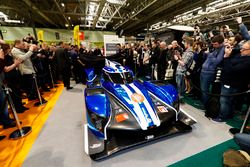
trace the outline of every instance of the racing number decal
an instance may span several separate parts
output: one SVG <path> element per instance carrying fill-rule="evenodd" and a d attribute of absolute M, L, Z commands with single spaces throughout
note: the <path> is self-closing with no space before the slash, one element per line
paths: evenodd
<path fill-rule="evenodd" d="M 158 110 L 162 113 L 167 113 L 169 111 L 163 106 L 157 106 Z"/>

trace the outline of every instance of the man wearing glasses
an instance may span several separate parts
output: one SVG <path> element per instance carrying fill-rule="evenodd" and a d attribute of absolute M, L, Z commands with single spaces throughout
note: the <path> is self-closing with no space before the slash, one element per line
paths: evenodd
<path fill-rule="evenodd" d="M 225 44 L 225 52 L 222 71 L 221 78 L 222 85 L 221 90 L 220 105 L 220 112 L 218 117 L 214 119 L 213 120 L 217 122 L 223 122 L 227 119 L 233 116 L 234 102 L 234 96 L 229 96 L 232 94 L 243 92 L 248 90 L 249 89 L 250 79 L 250 41 L 246 41 L 243 45 L 240 51 L 240 56 L 237 56 L 232 54 L 232 49 L 229 44 Z"/>

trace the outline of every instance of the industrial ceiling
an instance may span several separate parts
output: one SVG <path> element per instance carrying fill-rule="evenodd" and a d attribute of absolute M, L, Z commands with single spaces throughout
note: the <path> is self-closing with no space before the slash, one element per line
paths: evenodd
<path fill-rule="evenodd" d="M 207 26 L 217 24 L 221 24 L 225 22 L 230 23 L 237 16 L 250 17 L 250 0 L 0 0 L 0 25 L 21 26 L 29 26 L 55 28 L 65 28 L 72 29 L 76 25 L 80 25 L 81 29 L 104 30 L 116 31 L 132 35 L 147 31 L 157 32 L 164 31 L 169 25 L 179 24 L 192 25 L 197 24 L 201 26 Z"/>

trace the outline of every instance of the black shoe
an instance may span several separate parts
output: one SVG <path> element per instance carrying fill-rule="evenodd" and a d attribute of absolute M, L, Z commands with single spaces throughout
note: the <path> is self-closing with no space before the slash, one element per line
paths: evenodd
<path fill-rule="evenodd" d="M 74 88 L 70 86 L 69 86 L 65 89 L 69 90 Z"/>
<path fill-rule="evenodd" d="M 31 96 L 33 97 L 29 97 L 28 100 L 37 100 L 38 98 L 39 97 Z"/>
<path fill-rule="evenodd" d="M 24 106 L 21 107 L 21 108 L 26 111 L 27 110 L 28 110 L 30 109 Z"/>
<path fill-rule="evenodd" d="M 23 113 L 27 110 L 25 110 L 21 108 L 16 108 L 16 112 L 19 113 Z"/>
<path fill-rule="evenodd" d="M 6 136 L 0 136 L 0 141 L 4 139 Z"/>
<path fill-rule="evenodd" d="M 46 101 L 48 100 L 43 99 L 42 102 L 43 104 L 48 102 Z"/>
<path fill-rule="evenodd" d="M 43 92 L 50 92 L 50 89 L 46 88 L 42 89 Z"/>

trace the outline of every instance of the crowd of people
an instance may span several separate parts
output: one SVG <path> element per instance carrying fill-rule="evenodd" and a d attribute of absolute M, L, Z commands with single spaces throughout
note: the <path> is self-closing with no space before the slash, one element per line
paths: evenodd
<path fill-rule="evenodd" d="M 14 120 L 10 118 L 8 110 L 8 104 L 6 92 L 7 89 L 11 90 L 10 95 L 17 113 L 22 113 L 29 109 L 23 104 L 22 99 L 27 98 L 29 101 L 36 100 L 43 104 L 47 102 L 42 96 L 43 92 L 48 92 L 55 87 L 58 82 L 62 80 L 66 90 L 74 89 L 70 84 L 70 80 L 71 78 L 75 80 L 76 84 L 80 83 L 85 84 L 86 80 L 84 70 L 86 64 L 84 61 L 83 56 L 88 55 L 93 55 L 100 56 L 101 50 L 97 48 L 94 50 L 89 51 L 84 47 L 78 48 L 78 46 L 70 45 L 66 43 L 60 42 L 56 45 L 53 43 L 49 45 L 45 42 L 39 43 L 31 36 L 29 35 L 21 40 L 15 40 L 13 45 L 8 44 L 3 40 L 0 41 L 0 114 L 0 123 L 4 129 L 16 126 L 16 124 Z"/>
<path fill-rule="evenodd" d="M 124 45 L 117 44 L 117 54 L 124 58 L 123 63 L 134 71 L 136 77 L 142 77 L 146 79 L 157 80 L 163 81 L 168 80 L 176 86 L 181 99 L 186 94 L 191 94 L 202 101 L 205 109 L 211 105 L 210 101 L 212 94 L 220 94 L 219 103 L 220 105 L 218 113 L 212 120 L 219 122 L 225 121 L 233 116 L 235 107 L 241 108 L 244 102 L 249 108 L 249 97 L 244 93 L 240 96 L 232 96 L 235 94 L 247 91 L 250 86 L 250 35 L 246 27 L 242 22 L 242 18 L 235 19 L 239 25 L 239 32 L 232 32 L 228 26 L 222 26 L 220 30 L 216 31 L 210 31 L 207 35 L 202 33 L 197 25 L 192 35 L 185 33 L 182 38 L 181 44 L 175 40 L 168 44 L 164 41 L 155 40 L 147 44 L 145 42 L 135 43 L 128 43 Z M 5 88 L 8 87 L 12 90 L 10 94 L 17 112 L 22 113 L 29 109 L 23 105 L 22 100 L 24 98 L 31 100 L 38 100 L 40 93 L 48 91 L 55 86 L 58 81 L 62 80 L 65 87 L 68 90 L 73 89 L 70 85 L 70 78 L 74 79 L 76 83 L 86 84 L 85 68 L 89 65 L 85 62 L 84 55 L 92 56 L 103 57 L 103 51 L 98 48 L 89 50 L 82 46 L 80 47 L 61 42 L 57 46 L 53 43 L 49 45 L 44 42 L 39 45 L 31 35 L 21 40 L 15 40 L 13 45 L 10 45 L 1 40 L 0 43 L 1 48 L 0 53 L 0 123 L 6 128 L 15 126 L 15 121 L 9 117 Z M 44 104 L 47 101 L 41 97 Z M 39 84 L 37 88 L 35 81 Z"/>
<path fill-rule="evenodd" d="M 250 36 L 246 26 L 242 22 L 242 18 L 238 17 L 236 20 L 239 25 L 239 31 L 232 32 L 227 25 L 223 26 L 218 30 L 213 30 L 205 34 L 201 33 L 199 27 L 195 25 L 195 30 L 193 34 L 184 33 L 180 44 L 175 40 L 168 44 L 166 42 L 157 40 L 153 41 L 151 45 L 145 44 L 142 42 L 139 44 L 127 44 L 118 48 L 118 52 L 122 53 L 126 59 L 126 65 L 130 67 L 137 73 L 137 77 L 149 77 L 150 79 L 163 80 L 172 80 L 178 90 L 181 99 L 185 94 L 189 94 L 201 100 L 205 109 L 209 110 L 215 104 L 211 104 L 211 98 L 214 98 L 213 94 L 217 97 L 219 105 L 218 113 L 212 116 L 214 121 L 219 122 L 223 122 L 232 117 L 235 109 L 241 110 L 243 104 L 247 105 L 245 112 L 249 106 L 249 98 L 246 93 L 250 86 L 250 77 L 249 73 L 250 69 Z M 242 94 L 241 96 L 234 96 L 234 94 Z"/>

